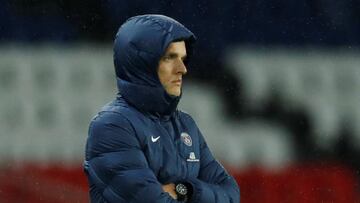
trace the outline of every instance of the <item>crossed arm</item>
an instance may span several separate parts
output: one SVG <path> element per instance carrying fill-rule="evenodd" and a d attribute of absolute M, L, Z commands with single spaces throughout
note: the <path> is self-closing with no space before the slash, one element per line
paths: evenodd
<path fill-rule="evenodd" d="M 85 170 L 89 180 L 90 186 L 90 195 L 93 202 L 109 203 L 130 202 L 138 203 L 142 202 L 157 203 L 175 203 L 177 198 L 174 190 L 175 186 L 173 183 L 162 185 L 148 166 L 146 159 L 128 121 L 124 118 L 120 124 L 100 122 L 93 122 L 90 128 L 89 139 L 87 145 L 87 152 L 85 164 Z M 240 201 L 240 196 L 238 186 L 234 180 L 218 162 L 214 159 L 203 138 L 199 131 L 201 138 L 201 163 L 199 176 L 196 178 L 184 180 L 192 186 L 193 194 L 189 202 L 206 203 L 236 203 Z"/>

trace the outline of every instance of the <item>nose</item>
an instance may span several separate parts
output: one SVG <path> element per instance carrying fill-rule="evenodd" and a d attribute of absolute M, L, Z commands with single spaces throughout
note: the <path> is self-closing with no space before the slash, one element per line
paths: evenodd
<path fill-rule="evenodd" d="M 183 60 L 180 59 L 177 66 L 177 73 L 179 73 L 183 75 L 185 75 L 187 73 L 187 69 L 183 61 Z"/>

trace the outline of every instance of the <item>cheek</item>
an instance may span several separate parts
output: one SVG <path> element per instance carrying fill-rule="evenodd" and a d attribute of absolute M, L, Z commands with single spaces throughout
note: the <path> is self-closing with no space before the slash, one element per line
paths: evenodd
<path fill-rule="evenodd" d="M 171 80 L 171 73 L 170 68 L 165 66 L 161 66 L 159 69 L 158 74 L 159 79 L 162 84 L 165 85 Z"/>

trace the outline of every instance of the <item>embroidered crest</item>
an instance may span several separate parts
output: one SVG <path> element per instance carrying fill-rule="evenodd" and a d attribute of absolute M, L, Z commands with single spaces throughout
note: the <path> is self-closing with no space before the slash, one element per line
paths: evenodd
<path fill-rule="evenodd" d="M 184 144 L 188 146 L 192 146 L 192 140 L 190 136 L 190 135 L 185 132 L 184 132 L 182 133 L 181 134 L 181 139 L 184 143 Z"/>
<path fill-rule="evenodd" d="M 197 159 L 194 152 L 190 152 L 189 157 L 187 160 L 189 162 L 199 162 L 199 159 Z"/>
<path fill-rule="evenodd" d="M 196 159 L 195 154 L 194 152 L 191 152 L 189 156 L 189 159 L 193 159 L 192 160 Z"/>

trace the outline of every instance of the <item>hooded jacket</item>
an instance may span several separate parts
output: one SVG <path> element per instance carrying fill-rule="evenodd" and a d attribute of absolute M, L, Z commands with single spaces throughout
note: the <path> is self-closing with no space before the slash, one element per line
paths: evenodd
<path fill-rule="evenodd" d="M 87 176 L 90 188 L 90 198 L 93 203 L 173 203 L 179 202 L 162 190 L 162 185 L 179 182 L 185 182 L 191 186 L 193 192 L 189 202 L 206 203 L 236 203 L 240 201 L 239 189 L 235 181 L 213 157 L 200 131 L 191 116 L 177 109 L 177 105 L 181 96 L 177 97 L 168 95 L 161 84 L 157 74 L 158 63 L 170 43 L 184 39 L 188 55 L 192 50 L 192 45 L 196 37 L 186 28 L 176 21 L 168 17 L 160 15 L 143 15 L 133 17 L 128 20 L 120 27 L 115 39 L 114 50 L 114 61 L 117 83 L 119 92 L 115 100 L 103 107 L 90 123 L 87 142 L 84 169 Z"/>

